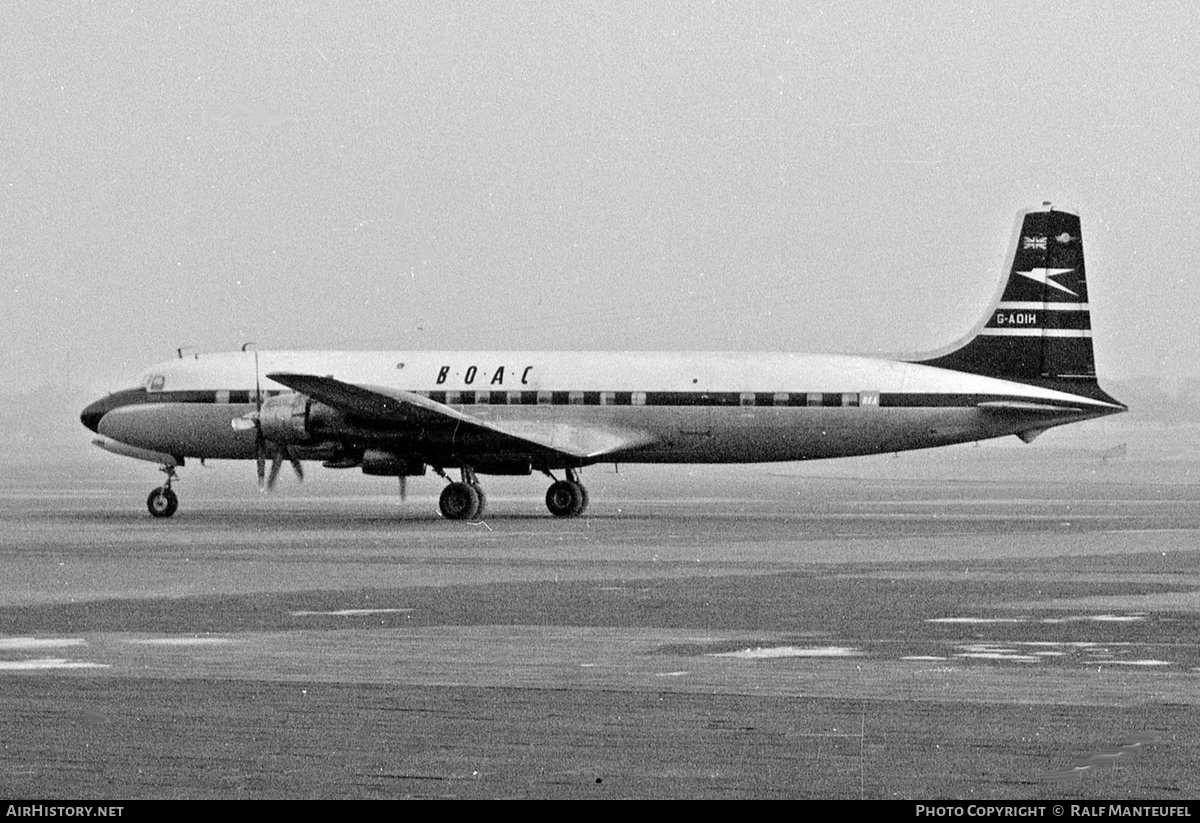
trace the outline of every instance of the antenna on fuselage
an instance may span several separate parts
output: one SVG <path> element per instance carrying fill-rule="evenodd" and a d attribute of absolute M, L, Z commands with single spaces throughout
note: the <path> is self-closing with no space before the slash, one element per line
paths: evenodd
<path fill-rule="evenodd" d="M 177 354 L 179 359 L 183 359 L 184 352 L 192 349 L 194 347 L 188 346 L 177 347 Z M 198 360 L 198 352 L 193 352 L 193 357 Z"/>
<path fill-rule="evenodd" d="M 256 345 L 256 343 L 252 341 L 247 341 L 242 344 L 241 349 L 242 352 L 246 352 L 248 349 L 248 347 Z"/>

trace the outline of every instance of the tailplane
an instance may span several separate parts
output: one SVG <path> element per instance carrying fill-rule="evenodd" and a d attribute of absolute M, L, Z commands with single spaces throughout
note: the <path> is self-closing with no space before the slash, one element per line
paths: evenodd
<path fill-rule="evenodd" d="M 1012 255 L 1006 285 L 987 318 L 968 340 L 946 353 L 914 361 L 920 364 L 1060 389 L 1076 394 L 1110 400 L 1097 386 L 1080 220 L 1077 214 L 1047 204 L 1025 213 Z"/>

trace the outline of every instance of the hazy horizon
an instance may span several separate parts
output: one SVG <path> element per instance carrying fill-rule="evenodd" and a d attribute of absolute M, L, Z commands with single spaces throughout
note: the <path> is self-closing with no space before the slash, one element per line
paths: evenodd
<path fill-rule="evenodd" d="M 572 4 L 256 5 L 229 2 L 176 5 L 11 4 L 1 9 L 0 268 L 6 300 L 0 394 L 59 388 L 75 396 L 97 396 L 185 346 L 202 351 L 232 350 L 251 340 L 260 348 L 773 350 L 878 354 L 935 350 L 971 329 L 999 283 L 1016 213 L 1047 200 L 1082 213 L 1100 382 L 1152 374 L 1171 381 L 1200 373 L 1190 307 L 1200 304 L 1200 283 L 1186 273 L 1200 243 L 1193 230 L 1200 12 L 1188 5 L 1100 8 L 1062 2 L 974 8 L 960 4 Z"/>

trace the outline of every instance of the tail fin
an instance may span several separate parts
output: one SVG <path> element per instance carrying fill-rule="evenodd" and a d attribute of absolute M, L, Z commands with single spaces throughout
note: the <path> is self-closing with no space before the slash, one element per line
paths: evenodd
<path fill-rule="evenodd" d="M 1097 388 L 1080 221 L 1077 214 L 1045 204 L 1040 208 L 1024 213 L 1006 285 L 985 321 L 966 342 L 946 354 L 916 361 L 920 364 L 1022 382 L 1051 386 L 1091 397 L 1101 392 Z"/>

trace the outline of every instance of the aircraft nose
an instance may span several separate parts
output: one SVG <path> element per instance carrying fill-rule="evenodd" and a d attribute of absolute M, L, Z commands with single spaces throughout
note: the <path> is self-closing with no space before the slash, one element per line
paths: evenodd
<path fill-rule="evenodd" d="M 109 412 L 122 406 L 129 405 L 144 401 L 145 392 L 141 389 L 131 389 L 110 394 L 101 399 L 90 404 L 82 411 L 80 418 L 83 425 L 94 432 L 98 432 L 99 425 L 103 417 Z"/>
<path fill-rule="evenodd" d="M 104 401 L 102 400 L 89 404 L 81 413 L 80 418 L 83 425 L 94 432 L 98 432 L 98 426 L 101 419 L 110 409 L 106 407 Z"/>

